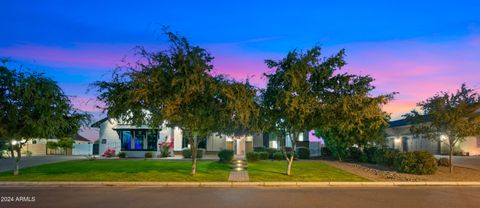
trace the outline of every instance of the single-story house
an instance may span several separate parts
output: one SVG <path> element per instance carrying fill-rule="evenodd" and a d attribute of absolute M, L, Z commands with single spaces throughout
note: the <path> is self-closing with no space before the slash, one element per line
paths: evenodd
<path fill-rule="evenodd" d="M 425 150 L 433 154 L 448 154 L 448 145 L 445 140 L 446 138 L 442 141 L 443 137 L 438 140 L 429 140 L 421 137 L 417 137 L 413 135 L 410 131 L 411 124 L 405 119 L 401 119 L 399 120 L 391 121 L 390 125 L 386 131 L 387 136 L 386 141 L 386 146 L 397 149 L 404 152 L 420 150 Z M 467 155 L 480 155 L 480 136 L 473 136 L 467 137 L 464 141 L 456 145 L 454 151 L 456 154 Z"/>
<path fill-rule="evenodd" d="M 158 156 L 160 152 L 159 145 L 165 142 L 169 142 L 173 143 L 173 151 L 178 152 L 185 148 L 189 147 L 188 140 L 182 133 L 181 129 L 177 127 L 168 127 L 164 126 L 154 129 L 148 126 L 136 126 L 123 123 L 111 118 L 103 118 L 90 126 L 99 128 L 99 155 L 111 148 L 117 152 L 124 152 L 130 157 L 143 157 L 146 152 L 151 152 Z M 279 148 L 277 138 L 272 134 L 255 134 L 235 139 L 230 136 L 215 133 L 200 142 L 198 147 L 205 149 L 207 153 L 214 153 L 224 149 L 233 149 L 236 155 L 244 155 L 248 152 L 253 151 L 254 147 L 258 147 Z M 307 132 L 300 136 L 297 146 L 302 146 L 309 147 L 309 139 L 311 134 Z M 286 146 L 291 146 L 289 139 L 286 139 Z M 320 148 L 314 145 L 309 148 Z M 314 150 L 312 152 L 320 152 Z"/>

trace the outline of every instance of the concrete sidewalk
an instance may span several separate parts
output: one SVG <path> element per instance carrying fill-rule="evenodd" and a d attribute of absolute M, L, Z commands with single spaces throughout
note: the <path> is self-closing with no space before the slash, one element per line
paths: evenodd
<path fill-rule="evenodd" d="M 149 187 L 383 187 L 406 186 L 471 186 L 480 187 L 480 182 L 22 182 L 0 181 L 0 187 L 44 187 L 42 186 L 51 187 L 101 187 L 106 186 Z"/>

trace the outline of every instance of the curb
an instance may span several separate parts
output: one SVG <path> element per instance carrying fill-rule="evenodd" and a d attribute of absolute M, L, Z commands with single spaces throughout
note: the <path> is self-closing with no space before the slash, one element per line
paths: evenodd
<path fill-rule="evenodd" d="M 137 187 L 389 187 L 412 186 L 480 186 L 480 182 L 61 182 L 57 181 L 51 182 L 41 182 L 37 181 L 31 182 L 20 182 L 4 181 L 0 183 L 0 187 L 104 187 L 113 186 L 126 187 L 130 186 Z"/>

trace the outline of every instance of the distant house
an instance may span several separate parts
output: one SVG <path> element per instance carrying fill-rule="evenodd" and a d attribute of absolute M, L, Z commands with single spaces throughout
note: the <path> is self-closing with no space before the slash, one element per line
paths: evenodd
<path fill-rule="evenodd" d="M 93 143 L 92 141 L 78 134 L 74 137 L 74 143 L 77 144 L 88 144 Z"/>
<path fill-rule="evenodd" d="M 177 152 L 189 147 L 188 140 L 182 133 L 181 129 L 177 127 L 168 127 L 164 126 L 157 128 L 152 128 L 148 126 L 137 126 L 126 124 L 115 119 L 103 118 L 90 126 L 99 128 L 99 153 L 101 154 L 108 149 L 113 149 L 117 152 L 124 152 L 130 157 L 143 157 L 146 152 L 153 152 L 158 155 L 159 153 L 159 145 L 164 142 L 169 142 L 173 143 L 173 150 Z M 271 134 L 256 134 L 235 139 L 226 135 L 214 133 L 210 135 L 197 146 L 204 149 L 209 153 L 213 153 L 225 149 L 230 149 L 234 151 L 235 155 L 239 156 L 243 156 L 248 152 L 253 151 L 254 147 L 280 148 L 275 135 Z M 309 134 L 305 133 L 299 139 L 298 144 L 308 147 L 309 138 Z M 287 146 L 291 146 L 289 140 L 286 139 Z"/>
<path fill-rule="evenodd" d="M 391 121 L 389 127 L 386 131 L 387 136 L 386 141 L 386 145 L 404 152 L 420 150 L 425 150 L 434 154 L 448 154 L 448 146 L 445 142 L 429 140 L 421 137 L 415 137 L 410 131 L 411 124 L 405 119 L 400 119 L 402 120 Z M 458 144 L 457 145 L 454 152 L 457 154 L 466 155 L 480 155 L 480 136 L 470 136 L 472 137 L 467 137 L 465 141 Z"/>

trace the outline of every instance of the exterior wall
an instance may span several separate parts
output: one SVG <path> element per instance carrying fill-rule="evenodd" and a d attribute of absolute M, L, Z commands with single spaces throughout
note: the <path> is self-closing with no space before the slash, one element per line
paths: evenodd
<path fill-rule="evenodd" d="M 33 157 L 34 156 L 46 155 L 46 143 L 41 143 L 33 144 L 27 143 L 27 144 L 23 146 L 21 150 L 22 154 L 23 155 L 25 156 L 27 151 L 31 152 Z"/>
<path fill-rule="evenodd" d="M 463 142 L 459 144 L 459 149 L 465 153 L 467 153 L 470 155 L 480 155 L 480 136 L 476 136 L 478 137 L 469 137 Z"/>
<path fill-rule="evenodd" d="M 108 149 L 113 149 L 117 152 L 120 152 L 121 146 L 121 144 L 118 133 L 114 130 L 114 128 L 117 124 L 117 123 L 114 119 L 110 119 L 100 124 L 99 137 L 99 154 L 101 155 Z"/>
<path fill-rule="evenodd" d="M 433 154 L 448 154 L 448 145 L 444 142 L 434 141 L 422 138 L 417 138 L 413 136 L 410 132 L 410 125 L 402 126 L 386 129 L 387 138 L 386 136 L 386 146 L 397 149 L 401 151 L 411 151 L 424 150 L 432 153 Z M 466 140 L 456 145 L 453 152 L 461 152 L 465 154 L 474 155 L 480 155 L 480 144 L 478 144 L 477 137 L 467 137 Z"/>
<path fill-rule="evenodd" d="M 175 127 L 174 130 L 174 151 L 181 151 L 182 149 L 182 137 L 183 139 L 182 131 L 177 127 Z"/>
<path fill-rule="evenodd" d="M 207 139 L 206 147 L 206 151 L 219 151 L 226 148 L 226 136 L 224 135 L 220 135 L 215 133 L 215 134 L 210 135 Z"/>
<path fill-rule="evenodd" d="M 72 155 L 92 155 L 93 153 L 93 144 L 74 144 L 73 146 Z"/>
<path fill-rule="evenodd" d="M 253 137 L 253 147 L 262 147 L 264 146 L 263 141 L 263 134 L 254 134 Z"/>

